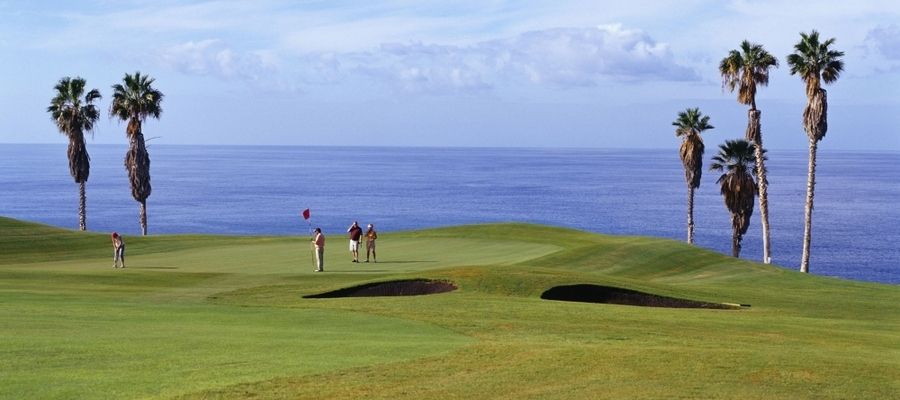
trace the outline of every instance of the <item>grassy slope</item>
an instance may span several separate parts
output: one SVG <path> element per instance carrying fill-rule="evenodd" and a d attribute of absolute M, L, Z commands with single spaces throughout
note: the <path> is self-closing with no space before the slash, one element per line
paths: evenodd
<path fill-rule="evenodd" d="M 203 398 L 261 396 L 265 398 L 420 398 L 428 395 L 441 398 L 900 398 L 900 287 L 854 282 L 806 275 L 727 257 L 672 241 L 647 238 L 603 236 L 555 228 L 513 224 L 458 227 L 382 236 L 379 264 L 350 264 L 343 238 L 330 238 L 324 274 L 313 274 L 303 239 L 196 236 L 129 238 L 129 270 L 112 271 L 106 235 L 73 232 L 0 218 L 0 371 L 0 397 L 69 397 L 86 393 L 94 397 L 172 397 Z M 736 311 L 658 309 L 542 301 L 539 293 L 556 284 L 599 283 L 706 301 L 750 303 L 752 308 Z M 299 296 L 368 281 L 414 276 L 451 279 L 462 287 L 454 293 L 425 297 L 307 300 Z"/>

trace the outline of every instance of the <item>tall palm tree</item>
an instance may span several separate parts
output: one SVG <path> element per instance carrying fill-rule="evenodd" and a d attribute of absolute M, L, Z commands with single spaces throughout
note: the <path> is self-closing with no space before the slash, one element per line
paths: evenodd
<path fill-rule="evenodd" d="M 158 119 L 162 111 L 161 106 L 163 94 L 152 86 L 154 79 L 137 71 L 134 75 L 125 74 L 122 84 L 113 85 L 113 98 L 110 110 L 110 116 L 128 122 L 126 133 L 129 140 L 129 148 L 125 157 L 125 166 L 128 172 L 133 198 L 140 203 L 140 222 L 143 235 L 147 235 L 146 199 L 151 195 L 150 172 L 150 160 L 142 131 L 142 125 L 148 116 Z"/>
<path fill-rule="evenodd" d="M 827 92 L 821 88 L 821 82 L 831 83 L 837 80 L 844 67 L 843 60 L 844 52 L 830 49 L 835 41 L 834 37 L 820 43 L 818 32 L 814 30 L 808 34 L 800 32 L 801 40 L 794 45 L 794 52 L 786 57 L 792 75 L 799 75 L 806 84 L 806 93 L 808 101 L 803 114 L 803 126 L 809 138 L 809 152 L 808 175 L 803 246 L 800 268 L 802 272 L 808 273 L 811 239 L 811 225 L 814 194 L 817 145 L 824 137 L 827 131 Z"/>
<path fill-rule="evenodd" d="M 680 155 L 685 171 L 685 177 L 688 189 L 687 231 L 687 243 L 692 244 L 694 240 L 694 229 L 693 208 L 695 188 L 700 187 L 702 171 L 702 160 L 705 149 L 701 135 L 703 131 L 715 128 L 709 122 L 709 116 L 703 116 L 699 108 L 687 108 L 686 110 L 678 113 L 678 118 L 671 124 L 677 127 L 675 132 L 676 136 L 681 137 Z"/>
<path fill-rule="evenodd" d="M 728 140 L 723 144 L 719 146 L 719 152 L 714 158 L 709 170 L 723 172 L 716 182 L 720 185 L 725 204 L 732 216 L 732 255 L 738 258 L 740 254 L 742 237 L 746 233 L 752 215 L 757 188 L 753 178 L 753 170 L 756 169 L 755 160 L 756 145 L 750 141 L 740 140 Z"/>
<path fill-rule="evenodd" d="M 745 136 L 746 140 L 754 142 L 756 146 L 757 183 L 758 188 L 763 240 L 763 263 L 770 263 L 771 257 L 770 234 L 768 212 L 766 168 L 764 162 L 764 152 L 761 131 L 760 118 L 761 112 L 757 110 L 755 97 L 758 85 L 768 86 L 770 68 L 778 66 L 778 61 L 760 45 L 744 40 L 740 46 L 740 50 L 731 50 L 728 55 L 720 63 L 720 71 L 723 81 L 723 86 L 732 92 L 738 91 L 737 99 L 739 103 L 751 106 L 748 112 L 748 124 Z"/>
<path fill-rule="evenodd" d="M 88 179 L 90 170 L 90 158 L 86 148 L 84 133 L 92 131 L 94 123 L 99 117 L 99 112 L 93 102 L 100 99 L 101 95 L 97 89 L 92 89 L 85 94 L 86 81 L 79 77 L 73 78 L 64 76 L 54 87 L 56 94 L 52 99 L 47 109 L 60 132 L 69 139 L 68 152 L 70 174 L 79 186 L 80 201 L 79 206 L 79 226 L 82 231 L 86 231 L 86 183 Z"/>

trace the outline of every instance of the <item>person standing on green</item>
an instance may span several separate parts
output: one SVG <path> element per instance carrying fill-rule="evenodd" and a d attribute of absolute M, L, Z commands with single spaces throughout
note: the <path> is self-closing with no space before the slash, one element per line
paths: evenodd
<path fill-rule="evenodd" d="M 374 224 L 368 224 L 367 228 L 366 237 L 366 243 L 367 257 L 365 262 L 368 263 L 370 254 L 371 254 L 373 261 L 377 263 L 376 255 L 375 250 L 375 241 L 377 238 L 377 233 L 374 228 Z"/>
<path fill-rule="evenodd" d="M 359 262 L 359 244 L 362 234 L 362 229 L 359 225 L 357 221 L 354 221 L 352 225 L 347 230 L 350 240 L 349 249 L 352 255 L 352 262 L 357 263 Z"/>
<path fill-rule="evenodd" d="M 322 233 L 321 230 L 318 226 L 315 230 L 315 235 L 312 241 L 314 243 L 316 252 L 317 269 L 313 270 L 316 272 L 324 272 L 324 257 L 325 237 Z"/>

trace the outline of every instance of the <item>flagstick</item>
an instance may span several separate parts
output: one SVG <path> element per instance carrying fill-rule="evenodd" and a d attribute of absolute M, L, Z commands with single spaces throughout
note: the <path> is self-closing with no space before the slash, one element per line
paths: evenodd
<path fill-rule="evenodd" d="M 310 249 L 311 263 L 314 268 L 314 269 L 318 269 L 318 266 L 316 265 L 314 253 L 314 245 L 313 241 L 310 241 Z M 308 232 L 310 236 L 314 241 L 312 234 L 311 223 L 309 219 L 307 219 L 308 225 Z"/>
<path fill-rule="evenodd" d="M 311 262 L 315 269 L 318 270 L 315 260 L 314 254 L 314 239 L 315 239 L 312 235 L 311 221 L 311 217 L 309 207 L 301 212 L 301 215 L 306 221 L 308 225 L 308 236 L 313 240 L 310 240 L 310 252 Z"/>

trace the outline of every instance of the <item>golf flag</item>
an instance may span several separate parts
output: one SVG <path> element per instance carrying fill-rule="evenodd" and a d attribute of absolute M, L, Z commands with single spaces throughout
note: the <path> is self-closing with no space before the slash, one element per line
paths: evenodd
<path fill-rule="evenodd" d="M 302 215 L 305 220 L 309 220 L 310 216 L 310 211 L 307 207 L 307 209 L 303 210 Z"/>

